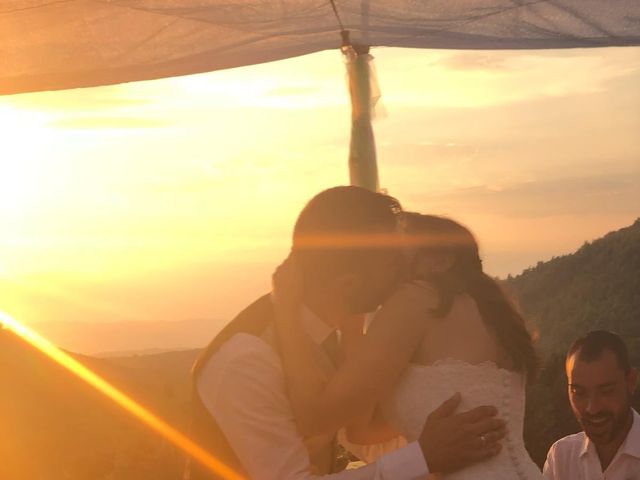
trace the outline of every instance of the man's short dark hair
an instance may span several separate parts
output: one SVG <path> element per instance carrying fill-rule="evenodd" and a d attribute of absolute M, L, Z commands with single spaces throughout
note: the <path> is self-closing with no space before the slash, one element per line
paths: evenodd
<path fill-rule="evenodd" d="M 395 237 L 401 206 L 395 198 L 354 186 L 339 186 L 323 191 L 310 200 L 300 214 L 295 225 L 293 235 L 293 251 L 305 274 L 305 283 L 328 279 L 345 272 L 358 272 L 365 266 L 371 252 L 384 244 L 383 239 Z"/>
<path fill-rule="evenodd" d="M 597 360 L 605 350 L 609 350 L 616 356 L 618 364 L 623 371 L 627 374 L 631 369 L 631 365 L 627 346 L 621 337 L 615 333 L 603 330 L 596 330 L 588 333 L 574 342 L 567 353 L 567 360 L 574 355 L 580 360 L 588 362 Z"/>

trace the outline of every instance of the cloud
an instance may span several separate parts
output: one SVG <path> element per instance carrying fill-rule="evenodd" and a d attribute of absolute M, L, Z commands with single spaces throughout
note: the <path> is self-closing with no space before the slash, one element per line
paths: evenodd
<path fill-rule="evenodd" d="M 110 86 L 67 90 L 61 91 L 32 93 L 12 96 L 2 100 L 15 107 L 27 110 L 50 111 L 85 111 L 128 108 L 151 104 L 154 99 L 138 84 L 123 84 Z"/>
<path fill-rule="evenodd" d="M 289 86 L 275 87 L 268 90 L 264 92 L 265 95 L 270 96 L 302 96 L 315 94 L 322 91 L 321 85 L 317 85 L 313 86 L 309 85 L 310 86 Z"/>
<path fill-rule="evenodd" d="M 560 215 L 638 214 L 637 186 L 640 181 L 640 169 L 614 175 L 602 176 L 573 177 L 549 180 L 531 181 L 507 185 L 486 185 L 461 189 L 447 193 L 432 194 L 426 193 L 412 195 L 411 202 L 426 206 L 426 211 L 443 211 L 495 215 L 507 217 L 538 218 Z"/>
<path fill-rule="evenodd" d="M 454 70 L 504 70 L 508 68 L 507 62 L 508 57 L 503 54 L 495 52 L 461 52 L 443 56 L 432 64 Z"/>
<path fill-rule="evenodd" d="M 471 145 L 464 144 L 451 141 L 444 142 L 424 141 L 417 141 L 419 142 L 407 144 L 399 143 L 389 143 L 382 145 L 378 145 L 383 155 L 398 158 L 398 162 L 405 164 L 420 164 L 426 161 L 433 161 L 440 163 L 472 158 L 476 155 L 477 148 Z"/>
<path fill-rule="evenodd" d="M 407 190 L 407 184 L 419 183 L 423 189 L 451 190 L 451 180 L 462 181 L 469 186 L 494 183 L 502 185 L 542 178 L 552 179 L 573 177 L 577 173 L 594 175 L 607 174 L 639 169 L 640 139 L 635 133 L 640 129 L 640 90 L 636 88 L 638 77 L 628 76 L 614 79 L 607 82 L 605 91 L 590 94 L 578 93 L 559 98 L 532 99 L 510 104 L 484 106 L 472 109 L 454 108 L 426 108 L 419 106 L 397 110 L 386 120 L 376 125 L 380 162 L 386 187 Z"/>
<path fill-rule="evenodd" d="M 620 77 L 634 76 L 637 83 L 640 48 L 612 49 L 602 52 L 598 49 L 565 51 L 553 50 L 549 51 L 449 52 L 427 50 L 402 53 L 395 56 L 393 51 L 381 53 L 378 57 L 382 94 L 391 113 L 393 106 L 416 106 L 455 108 L 471 108 L 549 98 L 556 98 L 583 93 L 605 92 L 607 82 Z"/>
<path fill-rule="evenodd" d="M 166 119 L 141 118 L 131 117 L 69 117 L 51 120 L 48 125 L 55 128 L 68 129 L 138 129 L 161 128 L 167 127 L 172 124 Z"/>

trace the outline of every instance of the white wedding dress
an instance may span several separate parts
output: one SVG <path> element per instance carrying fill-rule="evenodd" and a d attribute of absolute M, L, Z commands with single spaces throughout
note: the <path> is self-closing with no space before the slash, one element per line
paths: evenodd
<path fill-rule="evenodd" d="M 507 434 L 501 452 L 494 458 L 468 467 L 451 474 L 429 477 L 450 480 L 538 480 L 542 478 L 542 474 L 525 449 L 523 438 L 523 427 L 525 404 L 525 380 L 522 374 L 497 367 L 493 362 L 486 362 L 476 365 L 453 359 L 446 359 L 429 366 L 412 364 L 407 368 L 390 400 L 383 407 L 387 418 L 410 442 L 418 439 L 428 415 L 444 401 L 458 391 L 463 397 L 458 411 L 463 411 L 482 405 L 493 405 L 497 407 L 500 417 L 507 422 Z"/>

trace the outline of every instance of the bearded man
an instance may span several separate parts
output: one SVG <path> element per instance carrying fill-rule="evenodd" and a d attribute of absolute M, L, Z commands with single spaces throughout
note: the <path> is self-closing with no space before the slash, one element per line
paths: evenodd
<path fill-rule="evenodd" d="M 593 480 L 597 479 L 616 480 L 640 480 L 640 416 L 631 406 L 631 399 L 638 380 L 638 371 L 631 367 L 627 348 L 623 340 L 616 334 L 606 331 L 593 331 L 574 342 L 568 352 L 565 365 L 568 384 L 568 394 L 573 413 L 584 431 L 560 439 L 550 448 L 544 468 L 544 478 L 548 480 Z"/>

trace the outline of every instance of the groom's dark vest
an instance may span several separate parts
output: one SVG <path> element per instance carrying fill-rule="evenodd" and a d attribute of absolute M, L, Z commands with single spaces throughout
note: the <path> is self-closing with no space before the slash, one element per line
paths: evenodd
<path fill-rule="evenodd" d="M 245 309 L 216 336 L 196 361 L 192 371 L 192 422 L 191 431 L 193 440 L 220 461 L 243 476 L 247 477 L 246 473 L 222 431 L 203 403 L 196 388 L 200 374 L 210 358 L 224 343 L 238 333 L 246 333 L 257 336 L 261 335 L 274 320 L 274 311 L 270 297 L 267 293 Z M 211 472 L 195 460 L 190 458 L 187 462 L 184 478 L 186 480 L 210 480 L 223 478 Z"/>

